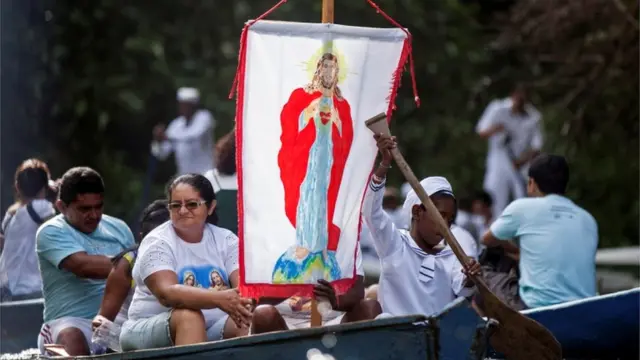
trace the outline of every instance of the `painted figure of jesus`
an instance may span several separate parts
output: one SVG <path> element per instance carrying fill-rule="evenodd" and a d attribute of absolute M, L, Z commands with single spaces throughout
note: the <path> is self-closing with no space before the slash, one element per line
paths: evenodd
<path fill-rule="evenodd" d="M 341 231 L 340 227 L 332 222 L 338 193 L 347 159 L 353 139 L 353 126 L 349 103 L 342 95 L 337 85 L 340 71 L 338 58 L 333 53 L 324 53 L 318 61 L 314 75 L 310 83 L 294 90 L 281 112 L 282 145 L 278 155 L 278 163 L 285 196 L 285 214 L 296 230 L 296 244 L 280 257 L 276 264 L 273 275 L 274 283 L 308 283 L 323 279 L 330 281 L 340 278 L 340 272 L 335 255 Z"/>

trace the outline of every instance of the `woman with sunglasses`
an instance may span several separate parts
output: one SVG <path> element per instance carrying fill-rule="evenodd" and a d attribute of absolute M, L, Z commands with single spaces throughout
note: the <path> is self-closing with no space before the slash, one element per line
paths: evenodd
<path fill-rule="evenodd" d="M 251 319 L 251 299 L 242 298 L 235 289 L 238 285 L 238 238 L 230 231 L 208 223 L 208 219 L 213 213 L 216 205 L 213 187 L 207 178 L 198 174 L 186 174 L 178 177 L 169 184 L 167 191 L 170 220 L 150 232 L 140 246 L 137 259 L 133 269 L 133 278 L 136 284 L 134 296 L 128 312 L 129 317 L 122 327 L 120 342 L 123 351 L 192 344 L 240 336 L 247 334 Z M 216 271 L 229 290 L 212 290 L 211 271 Z M 193 282 L 185 283 L 186 276 L 196 277 Z"/>

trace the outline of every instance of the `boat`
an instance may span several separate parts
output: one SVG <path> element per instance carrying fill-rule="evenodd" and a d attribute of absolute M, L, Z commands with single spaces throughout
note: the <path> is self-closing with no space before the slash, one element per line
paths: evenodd
<path fill-rule="evenodd" d="M 29 300 L 0 302 L 0 354 L 13 353 L 18 353 L 24 350 L 37 347 L 37 339 L 43 320 L 44 299 L 43 298 Z"/>
<path fill-rule="evenodd" d="M 76 359 L 193 359 L 215 357 L 230 359 L 287 359 L 304 358 L 309 350 L 331 355 L 336 359 L 480 359 L 484 358 L 501 359 L 505 357 L 491 349 L 488 339 L 491 332 L 487 330 L 490 322 L 478 316 L 466 299 L 460 298 L 448 305 L 443 311 L 432 317 L 416 316 L 393 317 L 340 325 L 277 332 L 202 344 L 97 356 L 76 357 Z M 638 344 L 640 336 L 640 287 L 629 290 L 521 312 L 534 319 L 550 330 L 561 344 L 565 358 L 596 359 L 640 359 Z M 34 347 L 41 322 L 42 300 L 29 300 L 0 305 L 2 320 L 2 351 L 18 352 L 26 348 Z M 12 332 L 4 333 L 8 324 L 15 328 Z"/>
<path fill-rule="evenodd" d="M 560 304 L 522 311 L 522 313 L 534 319 L 550 330 L 561 344 L 564 357 L 587 359 L 640 359 L 639 343 L 640 335 L 640 287 L 632 289 Z M 492 358 L 504 358 L 490 349 L 489 354 Z"/>
<path fill-rule="evenodd" d="M 260 360 L 277 359 L 308 359 L 312 353 L 330 355 L 337 359 L 399 359 L 475 359 L 487 349 L 488 340 L 477 337 L 483 333 L 484 321 L 478 316 L 465 299 L 461 298 L 455 301 L 439 314 L 428 318 L 420 315 L 388 318 L 330 326 L 276 332 L 201 344 L 92 356 L 75 357 L 75 359 L 98 359 L 102 360 L 139 359 L 203 359 L 207 358 L 234 359 L 256 359 Z M 31 340 L 37 336 L 38 327 L 35 333 L 30 334 Z M 23 309 L 28 305 L 22 304 Z"/>

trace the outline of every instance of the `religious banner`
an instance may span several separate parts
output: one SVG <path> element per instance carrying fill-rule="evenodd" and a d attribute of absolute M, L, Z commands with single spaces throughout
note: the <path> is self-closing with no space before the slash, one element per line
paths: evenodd
<path fill-rule="evenodd" d="M 377 152 L 371 133 L 365 126 L 365 120 L 383 111 L 391 112 L 399 79 L 410 52 L 408 33 L 402 28 L 386 29 L 354 27 L 339 25 L 265 21 L 260 20 L 243 31 L 237 81 L 238 203 L 240 250 L 240 291 L 245 296 L 287 297 L 295 295 L 311 296 L 313 286 L 320 279 L 331 281 L 337 293 L 342 293 L 351 287 L 355 278 L 356 252 L 359 240 L 361 205 Z"/>

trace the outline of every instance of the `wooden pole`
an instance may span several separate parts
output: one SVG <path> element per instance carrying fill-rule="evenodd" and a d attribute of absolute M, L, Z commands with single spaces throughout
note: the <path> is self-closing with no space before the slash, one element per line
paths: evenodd
<path fill-rule="evenodd" d="M 334 0 L 322 0 L 322 23 L 334 23 Z"/>
<path fill-rule="evenodd" d="M 322 17 L 321 19 L 322 23 L 334 23 L 334 0 L 322 0 Z M 318 327 L 322 326 L 322 317 L 318 309 L 318 302 L 314 296 L 311 302 L 311 314 L 310 327 Z"/>

